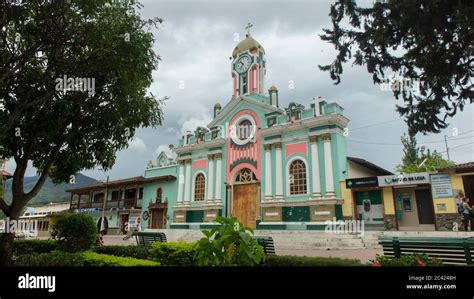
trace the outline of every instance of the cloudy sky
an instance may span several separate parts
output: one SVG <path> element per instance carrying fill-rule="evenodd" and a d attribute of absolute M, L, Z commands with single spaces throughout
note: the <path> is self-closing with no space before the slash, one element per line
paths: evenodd
<path fill-rule="evenodd" d="M 350 120 L 347 147 L 348 155 L 363 158 L 392 171 L 399 162 L 402 151 L 400 137 L 406 130 L 406 125 L 395 111 L 396 102 L 391 92 L 381 90 L 379 86 L 375 86 L 365 69 L 346 65 L 341 85 L 334 85 L 328 74 L 319 70 L 317 66 L 331 63 L 336 53 L 332 46 L 320 40 L 318 36 L 324 28 L 330 28 L 329 8 L 332 1 L 228 1 L 183 1 L 141 0 L 144 6 L 142 12 L 144 18 L 161 17 L 165 22 L 154 32 L 156 40 L 154 48 L 162 60 L 154 74 L 154 82 L 150 88 L 151 92 L 159 97 L 169 97 L 164 110 L 165 119 L 163 126 L 155 129 L 140 129 L 128 149 L 118 153 L 116 165 L 108 173 L 113 180 L 143 174 L 148 160 L 154 159 L 160 150 L 167 149 L 169 144 L 176 144 L 183 129 L 194 130 L 197 125 L 205 126 L 211 121 L 212 107 L 217 102 L 224 106 L 230 101 L 231 91 L 230 55 L 237 42 L 245 37 L 245 25 L 250 22 L 254 25 L 250 33 L 265 48 L 267 64 L 266 88 L 275 84 L 279 90 L 281 105 L 286 107 L 291 100 L 309 107 L 311 98 L 321 96 L 330 102 L 335 101 L 345 108 L 344 113 Z M 450 127 L 440 134 L 417 136 L 419 143 L 445 153 L 444 135 L 448 136 L 451 159 L 457 162 L 474 161 L 474 105 L 468 105 L 465 110 L 450 120 Z M 100 180 L 105 179 L 105 174 L 97 170 L 90 170 L 83 173 Z M 289 81 L 294 81 L 294 89 L 289 88 Z M 13 171 L 14 165 L 10 163 L 6 167 Z M 454 128 L 460 135 L 453 137 Z M 30 169 L 29 175 L 34 175 L 34 170 Z"/>

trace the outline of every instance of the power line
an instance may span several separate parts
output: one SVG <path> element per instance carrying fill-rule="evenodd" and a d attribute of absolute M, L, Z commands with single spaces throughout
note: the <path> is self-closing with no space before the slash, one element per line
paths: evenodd
<path fill-rule="evenodd" d="M 367 144 L 376 145 L 384 145 L 399 146 L 402 144 L 400 143 L 390 143 L 374 142 L 369 142 L 357 140 L 347 139 L 347 141 L 351 142 Z"/>
<path fill-rule="evenodd" d="M 381 125 L 394 122 L 397 121 L 401 120 L 403 119 L 400 118 L 396 119 L 388 121 L 381 122 L 379 123 L 375 123 L 367 125 L 361 127 L 353 128 L 349 128 L 351 131 L 360 129 L 372 127 Z"/>
<path fill-rule="evenodd" d="M 450 148 L 448 149 L 452 151 L 453 150 L 457 149 L 470 145 L 474 145 L 474 142 L 471 142 L 469 143 L 457 146 Z M 441 152 L 437 152 L 441 154 L 442 153 L 447 153 L 447 151 L 443 151 Z"/>
<path fill-rule="evenodd" d="M 452 138 L 447 137 L 447 141 L 456 140 L 460 140 L 465 139 L 474 138 L 474 136 L 466 136 L 468 137 Z M 442 140 L 438 141 L 429 141 L 420 143 L 420 144 L 424 144 L 435 143 L 445 142 L 445 140 Z"/>
<path fill-rule="evenodd" d="M 474 131 L 474 128 L 473 130 L 469 130 L 458 134 L 456 135 L 462 135 L 467 133 L 472 132 Z"/>
<path fill-rule="evenodd" d="M 368 144 L 381 145 L 402 145 L 402 143 L 395 143 L 377 142 L 373 142 L 365 141 L 361 140 L 347 139 L 347 141 L 351 142 Z M 446 142 L 443 138 L 443 140 L 432 141 L 422 142 L 417 142 L 418 145 L 429 144 L 440 143 L 444 143 Z M 466 139 L 474 138 L 474 136 L 466 136 L 468 137 L 464 137 L 447 139 L 447 141 L 461 140 Z"/>

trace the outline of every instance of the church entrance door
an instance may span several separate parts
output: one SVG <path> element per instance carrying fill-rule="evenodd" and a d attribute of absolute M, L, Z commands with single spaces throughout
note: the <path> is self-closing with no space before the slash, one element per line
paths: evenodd
<path fill-rule="evenodd" d="M 233 187 L 232 216 L 237 218 L 244 226 L 254 229 L 256 228 L 256 224 L 258 213 L 258 191 L 259 183 L 254 180 L 254 176 L 252 172 L 250 172 L 250 176 L 246 177 L 249 171 L 248 169 L 244 169 L 238 176 L 235 183 Z"/>

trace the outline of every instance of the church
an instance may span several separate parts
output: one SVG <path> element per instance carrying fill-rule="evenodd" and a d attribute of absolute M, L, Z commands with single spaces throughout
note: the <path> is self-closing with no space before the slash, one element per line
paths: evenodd
<path fill-rule="evenodd" d="M 214 105 L 212 121 L 205 127 L 197 127 L 193 133 L 187 131 L 173 150 L 173 154 L 162 152 L 155 163 L 149 163 L 143 177 L 151 183 L 145 183 L 142 205 L 142 228 L 170 228 L 199 229 L 211 227 L 217 216 L 235 217 L 246 226 L 255 229 L 322 229 L 326 220 L 343 219 L 342 200 L 340 181 L 347 177 L 346 141 L 344 133 L 349 121 L 343 114 L 343 108 L 335 102 L 328 102 L 320 97 L 314 98 L 308 107 L 293 101 L 286 107 L 281 107 L 277 86 L 265 87 L 266 67 L 265 48 L 248 33 L 245 38 L 236 45 L 231 55 L 231 70 L 229 78 L 233 84 L 230 100 L 222 106 L 218 102 Z"/>
<path fill-rule="evenodd" d="M 168 229 L 209 229 L 216 225 L 215 220 L 218 216 L 235 217 L 246 226 L 258 230 L 324 230 L 330 220 L 362 220 L 368 230 L 453 230 L 460 220 L 456 208 L 462 194 L 474 195 L 474 169 L 471 163 L 454 168 L 440 169 L 434 172 L 395 174 L 361 158 L 346 156 L 346 141 L 348 121 L 341 106 L 317 96 L 305 107 L 302 103 L 291 102 L 285 107 L 281 105 L 277 86 L 265 87 L 266 61 L 264 47 L 248 33 L 246 38 L 238 43 L 232 51 L 229 79 L 233 86 L 229 94 L 230 100 L 222 106 L 218 102 L 214 105 L 212 121 L 205 127 L 198 127 L 192 132 L 187 131 L 171 150 L 161 152 L 155 162 L 149 161 L 143 176 L 135 177 L 68 190 L 71 194 L 70 210 L 92 214 L 99 228 L 105 215 L 105 225 L 111 233 L 125 233 L 127 227 L 139 227 L 143 230 Z"/>

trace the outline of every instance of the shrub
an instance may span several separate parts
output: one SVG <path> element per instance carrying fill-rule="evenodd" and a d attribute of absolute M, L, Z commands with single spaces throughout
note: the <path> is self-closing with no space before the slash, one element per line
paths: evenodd
<path fill-rule="evenodd" d="M 14 240 L 14 256 L 25 255 L 23 254 L 42 253 L 48 253 L 52 251 L 57 250 L 59 245 L 57 241 L 53 240 L 38 240 L 35 239 L 31 240 Z"/>
<path fill-rule="evenodd" d="M 56 266 L 159 266 L 159 263 L 152 261 L 138 259 L 127 257 L 119 257 L 93 252 L 71 253 L 59 251 L 54 251 L 50 253 L 43 253 L 39 254 L 37 253 L 21 255 L 15 261 L 15 266 L 31 266 L 35 267 Z"/>
<path fill-rule="evenodd" d="M 351 259 L 332 258 L 324 257 L 317 257 L 295 256 L 267 256 L 265 260 L 264 266 L 360 266 L 362 265 L 359 260 Z"/>
<path fill-rule="evenodd" d="M 126 257 L 131 257 L 139 259 L 151 259 L 150 247 L 131 245 L 133 246 L 111 246 L 95 247 L 94 251 L 101 254 L 106 254 L 115 256 Z"/>
<path fill-rule="evenodd" d="M 69 213 L 61 215 L 57 218 L 56 222 L 53 226 L 52 237 L 58 240 L 60 249 L 69 252 L 78 252 L 87 250 L 94 246 L 97 238 L 97 229 L 93 219 L 90 215 L 79 213 Z"/>
<path fill-rule="evenodd" d="M 16 267 L 17 266 L 31 266 L 35 267 L 56 266 L 84 266 L 84 258 L 81 254 L 77 253 L 70 253 L 59 251 L 54 251 L 50 253 L 39 253 L 25 254 L 18 256 L 14 263 Z"/>
<path fill-rule="evenodd" d="M 156 262 L 147 260 L 139 259 L 128 257 L 123 257 L 101 254 L 94 252 L 89 251 L 81 254 L 85 260 L 84 266 L 159 266 L 160 264 Z"/>
<path fill-rule="evenodd" d="M 264 261 L 265 257 L 263 248 L 257 241 L 252 238 L 253 230 L 243 226 L 238 222 L 236 218 L 231 218 L 217 217 L 216 222 L 221 224 L 210 231 L 206 230 L 202 232 L 206 236 L 198 241 L 198 250 L 196 257 L 199 265 L 238 265 L 249 266 L 258 264 Z"/>
<path fill-rule="evenodd" d="M 399 258 L 392 258 L 384 256 L 377 255 L 375 260 L 370 261 L 370 265 L 375 266 L 441 266 L 442 262 L 438 259 L 429 257 L 426 253 L 420 253 L 422 254 L 403 255 Z"/>
<path fill-rule="evenodd" d="M 150 251 L 153 259 L 154 260 L 159 261 L 161 265 L 172 266 L 192 266 L 196 264 L 195 256 L 197 255 L 197 243 L 177 242 L 156 242 L 152 244 Z"/>

